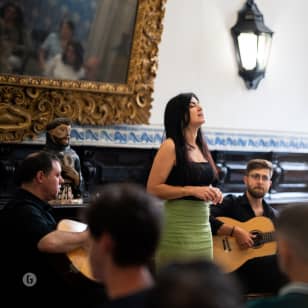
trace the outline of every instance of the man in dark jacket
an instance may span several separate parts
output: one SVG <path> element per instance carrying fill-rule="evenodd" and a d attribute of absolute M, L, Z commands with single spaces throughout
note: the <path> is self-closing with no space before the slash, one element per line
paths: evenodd
<path fill-rule="evenodd" d="M 12 199 L 0 212 L 0 238 L 2 250 L 0 256 L 0 260 L 3 265 L 0 282 L 2 297 L 6 297 L 10 307 L 17 307 L 17 302 L 30 307 L 50 307 L 63 306 L 84 307 L 94 302 L 94 295 L 98 297 L 98 301 L 104 300 L 105 293 L 103 288 L 94 282 L 85 280 L 80 275 L 80 285 L 77 281 L 79 275 L 72 273 L 66 257 L 67 253 L 79 247 L 87 247 L 88 241 L 88 231 L 75 232 L 61 231 L 57 229 L 57 223 L 54 217 L 52 207 L 47 202 L 55 198 L 63 181 L 61 174 L 61 164 L 58 157 L 42 151 L 37 153 L 33 153 L 24 159 L 16 171 L 15 177 L 18 187 Z M 76 278 L 76 284 L 72 283 Z"/>

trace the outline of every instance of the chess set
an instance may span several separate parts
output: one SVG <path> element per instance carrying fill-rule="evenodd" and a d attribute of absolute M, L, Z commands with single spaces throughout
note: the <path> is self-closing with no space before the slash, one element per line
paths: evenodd
<path fill-rule="evenodd" d="M 81 198 L 74 198 L 73 196 L 72 189 L 70 185 L 64 184 L 61 190 L 58 194 L 57 199 L 55 199 L 48 202 L 52 205 L 60 205 L 81 204 L 83 203 L 83 199 Z"/>

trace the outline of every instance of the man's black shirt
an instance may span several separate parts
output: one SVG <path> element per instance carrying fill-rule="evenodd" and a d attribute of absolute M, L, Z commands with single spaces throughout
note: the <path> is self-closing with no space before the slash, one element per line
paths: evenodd
<path fill-rule="evenodd" d="M 240 281 L 246 293 L 259 292 L 272 292 L 276 293 L 287 281 L 287 278 L 281 273 L 279 269 L 276 255 L 272 255 L 268 256 L 260 257 L 249 260 L 238 269 L 231 274 L 236 276 Z M 218 230 L 223 223 L 215 218 L 219 216 L 223 216 L 232 218 L 241 222 L 245 222 L 252 218 L 257 217 L 250 205 L 246 194 L 239 196 L 235 196 L 231 194 L 226 196 L 225 195 L 223 202 L 217 205 L 211 205 L 211 209 L 210 221 L 213 235 L 216 235 Z M 272 221 L 275 226 L 275 218 L 278 214 L 278 211 L 273 208 L 263 200 L 263 216 L 267 217 L 272 220 Z"/>

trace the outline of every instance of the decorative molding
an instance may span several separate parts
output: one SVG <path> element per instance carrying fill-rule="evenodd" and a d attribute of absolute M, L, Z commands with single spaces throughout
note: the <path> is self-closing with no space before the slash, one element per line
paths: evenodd
<path fill-rule="evenodd" d="M 253 131 L 227 130 L 212 128 L 207 128 L 205 133 L 209 146 L 211 150 L 268 152 L 270 151 L 296 153 L 308 153 L 308 134 L 302 133 L 259 132 Z M 158 148 L 163 140 L 163 130 L 162 126 L 156 125 L 116 125 L 112 126 L 97 127 L 85 126 L 81 127 L 73 126 L 71 140 L 72 145 L 108 147 L 147 148 Z M 45 135 L 40 135 L 36 140 L 29 143 L 45 143 Z"/>
<path fill-rule="evenodd" d="M 304 153 L 308 153 L 308 133 L 276 132 L 266 132 L 231 130 L 213 129 L 208 129 L 206 135 L 208 142 L 210 148 L 215 150 L 244 151 L 257 151 L 266 152 L 273 151 L 277 152 Z"/>
<path fill-rule="evenodd" d="M 162 128 L 159 126 L 133 125 L 114 125 L 116 126 L 93 127 L 89 126 L 81 127 L 73 126 L 71 133 L 71 144 L 74 145 L 88 146 L 105 147 L 147 148 L 158 148 L 161 144 L 163 132 Z M 23 143 L 41 144 L 45 144 L 45 135 L 40 134 L 34 141 L 26 141 Z"/>

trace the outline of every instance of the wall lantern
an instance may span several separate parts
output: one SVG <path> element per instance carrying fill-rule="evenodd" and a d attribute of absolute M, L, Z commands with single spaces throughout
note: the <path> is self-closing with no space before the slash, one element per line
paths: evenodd
<path fill-rule="evenodd" d="M 237 60 L 239 68 L 239 75 L 243 78 L 248 89 L 256 89 L 262 78 L 264 78 L 267 63 L 269 56 L 273 32 L 264 24 L 263 16 L 254 2 L 254 0 L 247 0 L 243 8 L 238 13 L 238 19 L 235 25 L 231 29 L 232 36 L 234 41 Z"/>

